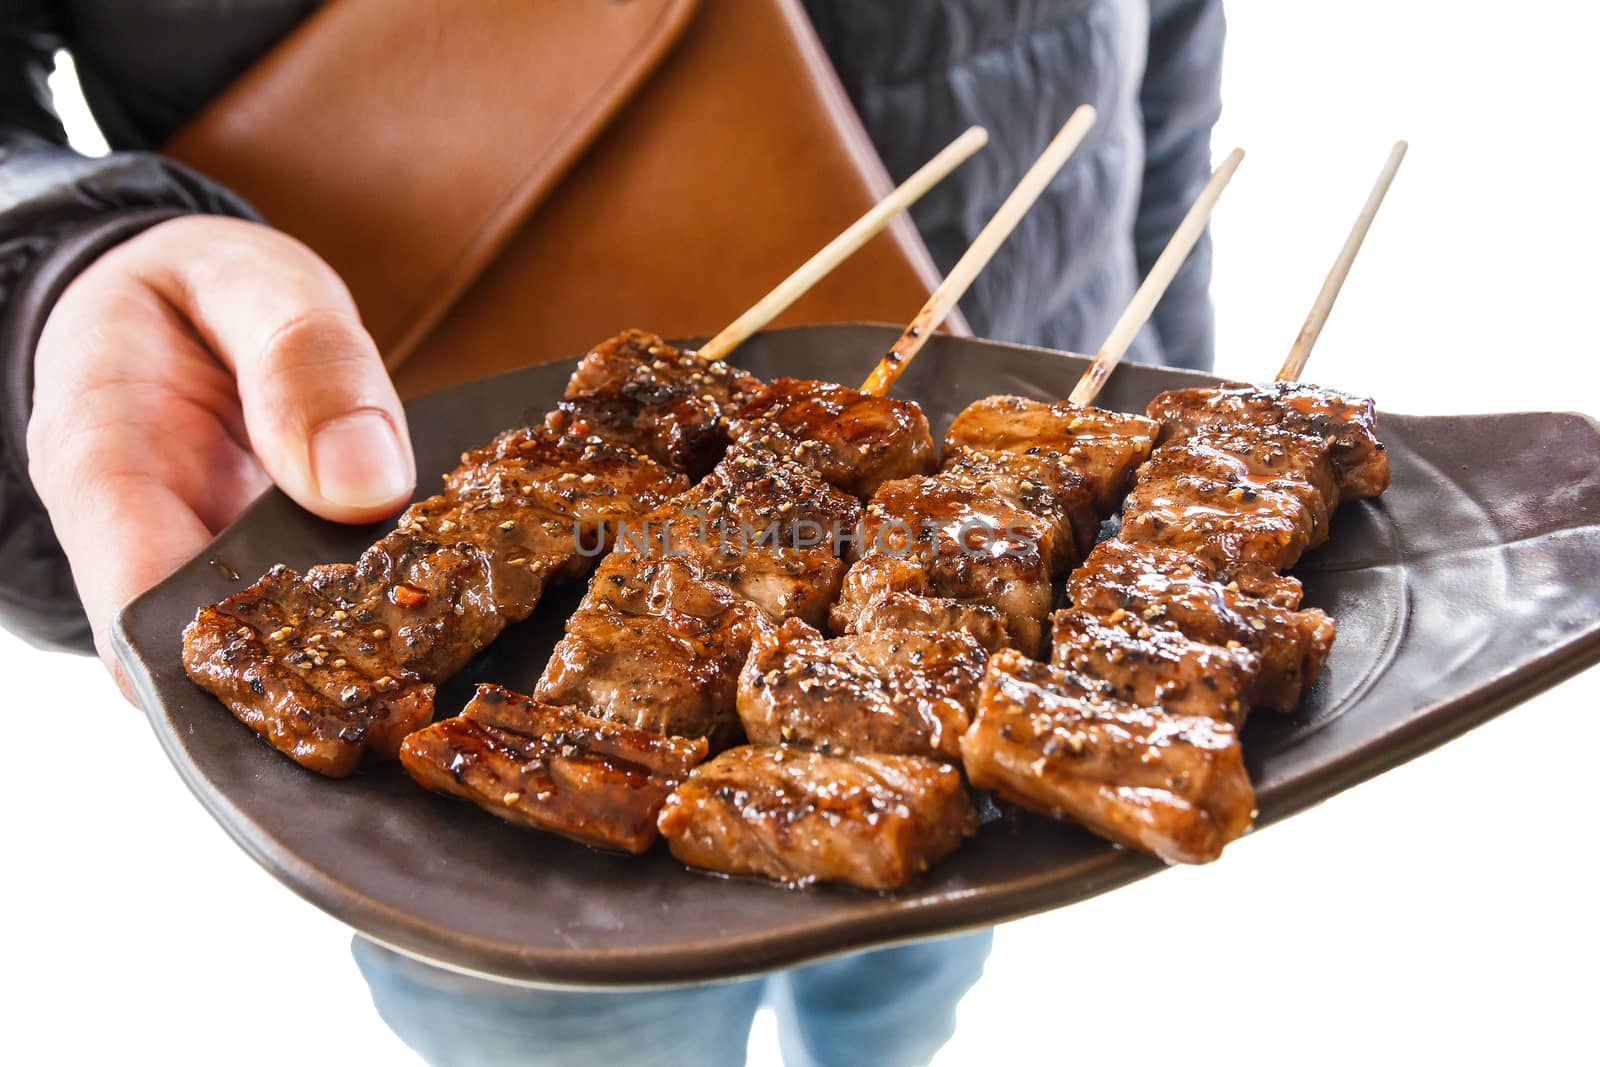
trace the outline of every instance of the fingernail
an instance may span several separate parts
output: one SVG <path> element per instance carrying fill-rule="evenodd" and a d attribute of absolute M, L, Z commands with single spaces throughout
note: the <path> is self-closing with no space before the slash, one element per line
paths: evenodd
<path fill-rule="evenodd" d="M 411 463 L 388 417 L 376 409 L 363 409 L 330 420 L 316 430 L 310 441 L 310 459 L 317 490 L 323 498 L 336 505 L 356 509 L 366 509 L 398 504 L 412 489 Z"/>

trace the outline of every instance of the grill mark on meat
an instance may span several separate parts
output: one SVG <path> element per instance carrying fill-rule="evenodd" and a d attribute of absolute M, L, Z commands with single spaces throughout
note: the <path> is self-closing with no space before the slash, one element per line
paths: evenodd
<path fill-rule="evenodd" d="M 737 709 L 751 743 L 766 745 L 793 744 L 825 751 L 855 751 L 924 756 L 950 760 L 959 759 L 959 737 L 967 728 L 987 655 L 975 639 L 960 632 L 878 631 L 829 640 L 799 620 L 793 620 L 757 640 L 741 674 Z"/>
<path fill-rule="evenodd" d="M 836 755 L 761 746 L 733 748 L 696 767 L 664 804 L 658 824 L 674 855 L 686 863 L 730 874 L 759 874 L 794 886 L 840 881 L 869 889 L 892 890 L 906 884 L 976 831 L 977 818 L 958 771 L 949 765 L 916 757 L 866 754 Z"/>
<path fill-rule="evenodd" d="M 588 845 L 637 853 L 647 850 L 657 836 L 655 822 L 666 796 L 706 754 L 705 741 L 663 737 L 586 714 L 576 709 L 544 705 L 499 687 L 484 685 L 460 715 L 410 734 L 400 752 L 403 767 L 418 783 L 432 790 L 465 799 L 508 821 L 559 834 Z"/>
<path fill-rule="evenodd" d="M 1254 815 L 1254 794 L 1244 769 L 1238 737 L 1231 726 L 1206 717 L 1169 715 L 1102 695 L 1090 681 L 1007 650 L 991 658 L 982 686 L 977 717 L 962 742 L 964 764 L 974 787 L 995 789 L 1002 797 L 1032 810 L 1081 823 L 1097 833 L 1175 863 L 1203 863 L 1217 858 L 1224 845 L 1246 831 Z"/>
<path fill-rule="evenodd" d="M 1389 485 L 1390 473 L 1387 452 L 1375 434 L 1376 418 L 1374 402 L 1323 387 L 1295 382 L 1274 382 L 1263 386 L 1243 385 L 1175 390 L 1160 394 L 1149 404 L 1148 415 L 1163 422 L 1163 440 L 1180 440 L 1196 430 L 1215 427 L 1238 431 L 1265 428 L 1272 432 L 1300 435 L 1307 440 L 1325 442 L 1326 453 L 1342 497 L 1350 499 L 1380 495 Z"/>
<path fill-rule="evenodd" d="M 934 446 L 926 419 L 919 406 L 831 383 L 778 377 L 740 410 L 734 429 L 735 437 L 767 446 L 815 470 L 830 483 L 854 497 L 868 499 L 884 481 L 932 472 L 935 464 Z"/>
<path fill-rule="evenodd" d="M 1063 402 L 1049 403 L 1016 396 L 993 396 L 971 404 L 956 417 L 945 435 L 944 446 L 947 455 L 964 446 L 980 450 L 1056 458 L 1089 482 L 1099 514 L 1109 514 L 1118 506 L 1138 465 L 1150 454 L 1161 425 L 1152 418 Z"/>

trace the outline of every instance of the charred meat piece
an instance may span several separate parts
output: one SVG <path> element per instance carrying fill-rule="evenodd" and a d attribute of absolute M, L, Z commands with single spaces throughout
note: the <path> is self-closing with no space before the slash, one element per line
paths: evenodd
<path fill-rule="evenodd" d="M 1066 609 L 1053 615 L 1053 665 L 1110 683 L 1110 693 L 1122 700 L 1179 715 L 1201 715 L 1241 726 L 1249 709 L 1262 658 L 1244 647 L 1229 648 L 1196 641 L 1174 630 L 1154 629 L 1143 639 L 1125 629 L 1103 623 L 1087 612 Z"/>
<path fill-rule="evenodd" d="M 940 595 L 928 568 L 916 560 L 876 553 L 855 562 L 846 573 L 839 595 L 830 612 L 830 628 L 837 634 L 865 633 L 881 629 L 947 630 L 965 632 L 989 652 L 1010 646 L 1011 640 L 1005 617 L 990 604 Z"/>
<path fill-rule="evenodd" d="M 288 757 L 315 771 L 338 778 L 352 773 L 365 755 L 392 760 L 405 736 L 431 719 L 434 686 L 377 654 L 376 646 L 350 633 L 339 609 L 318 596 L 298 573 L 277 566 L 259 581 L 216 606 L 202 608 L 183 634 L 183 662 L 192 679 L 225 703 L 239 719 Z"/>
<path fill-rule="evenodd" d="M 573 579 L 587 571 L 608 530 L 641 514 L 685 489 L 688 482 L 626 446 L 557 441 L 546 431 L 537 429 L 503 434 L 487 449 L 466 454 L 466 463 L 448 476 L 446 492 L 411 505 L 398 520 L 397 527 L 365 552 L 355 566 L 331 565 L 311 569 L 307 577 L 321 593 L 370 623 L 368 635 L 388 645 L 398 665 L 436 681 L 452 675 L 510 624 L 528 618 L 551 583 Z"/>
<path fill-rule="evenodd" d="M 1307 483 L 1313 488 L 1320 503 L 1308 500 L 1308 504 L 1324 527 L 1329 515 L 1341 502 L 1341 491 L 1325 440 L 1268 425 L 1235 426 L 1201 427 L 1189 430 L 1176 429 L 1158 448 L 1180 445 L 1199 447 L 1241 462 L 1251 478 L 1266 483 L 1287 480 Z M 1323 528 L 1313 532 L 1312 544 L 1320 544 L 1327 537 Z"/>
<path fill-rule="evenodd" d="M 1051 403 L 1014 396 L 992 396 L 976 402 L 957 415 L 944 438 L 946 453 L 963 446 L 1035 456 L 1054 457 L 1084 477 L 1093 491 L 1096 507 L 1100 514 L 1110 514 L 1119 504 L 1139 464 L 1149 455 L 1160 429 L 1159 423 L 1141 416 L 1076 405 L 1065 401 Z"/>
<path fill-rule="evenodd" d="M 737 742 L 742 734 L 736 711 L 737 678 L 754 639 L 771 628 L 772 623 L 756 605 L 703 573 L 693 560 L 678 557 L 658 558 L 630 552 L 610 554 L 595 574 L 583 603 L 569 621 L 536 688 L 535 697 L 549 703 L 579 706 L 598 716 L 662 734 L 707 738 L 715 751 Z"/>
<path fill-rule="evenodd" d="M 992 658 L 983 682 L 976 719 L 962 742 L 963 762 L 973 787 L 994 789 L 1007 800 L 1054 817 L 1074 821 L 1114 841 L 1154 854 L 1170 863 L 1202 863 L 1217 859 L 1226 844 L 1246 832 L 1254 818 L 1254 794 L 1243 764 L 1239 741 L 1233 727 L 1204 716 L 1168 716 L 1154 709 L 1100 696 L 1090 681 L 1007 650 Z"/>
<path fill-rule="evenodd" d="M 884 481 L 932 472 L 936 454 L 926 418 L 916 403 L 876 396 L 830 382 L 779 377 L 740 410 L 733 428 L 736 438 L 768 445 L 815 469 L 825 480 L 861 500 L 871 496 Z"/>
<path fill-rule="evenodd" d="M 685 492 L 692 483 L 679 470 L 667 468 L 631 447 L 599 439 L 559 434 L 544 425 L 504 432 L 488 445 L 463 453 L 461 465 L 446 477 L 445 496 L 461 502 L 485 503 L 493 507 L 533 508 L 564 518 L 590 548 L 604 544 L 619 520 L 644 514 Z"/>
<path fill-rule="evenodd" d="M 1325 534 L 1328 516 L 1322 497 L 1308 481 L 1294 476 L 1263 479 L 1253 476 L 1244 461 L 1193 440 L 1160 446 L 1138 473 L 1136 483 L 1124 505 L 1120 536 L 1125 540 L 1169 546 L 1192 553 L 1213 570 L 1228 577 L 1253 570 L 1272 573 L 1292 567 L 1308 547 Z"/>
<path fill-rule="evenodd" d="M 827 752 L 841 750 L 959 759 L 959 738 L 966 730 L 987 656 L 978 642 L 965 633 L 885 630 L 830 639 L 796 619 L 756 641 L 740 677 L 738 708 L 748 738 L 753 744 L 772 745 L 786 742 Z"/>
<path fill-rule="evenodd" d="M 940 475 L 887 482 L 868 504 L 862 528 L 862 557 L 885 556 L 910 562 L 923 570 L 931 596 L 986 605 L 1001 613 L 1012 646 L 1031 651 L 1039 650 L 1052 598 L 1050 560 L 1055 553 L 1052 527 L 1032 514 L 1017 507 L 992 489 L 967 487 Z M 892 590 L 868 586 L 868 576 L 878 572 L 870 564 L 846 591 L 854 599 L 838 608 L 847 617 L 860 615 L 858 608 Z"/>
<path fill-rule="evenodd" d="M 894 890 L 907 884 L 977 831 L 977 817 L 957 769 L 948 764 L 908 755 L 828 755 L 794 748 L 744 746 L 732 749 L 695 768 L 665 802 L 658 824 L 675 857 L 690 865 L 724 873 L 760 875 L 799 887 L 818 882 L 839 882 L 875 890 Z"/>
<path fill-rule="evenodd" d="M 576 367 L 563 401 L 549 423 L 562 434 L 582 439 L 593 436 L 630 445 L 666 466 L 698 478 L 714 465 L 727 443 L 728 418 L 763 388 L 758 380 L 724 363 L 707 361 L 668 344 L 656 335 L 640 330 L 627 330 L 592 350 Z"/>
<path fill-rule="evenodd" d="M 1173 390 L 1158 395 L 1147 408 L 1149 416 L 1164 423 L 1164 440 L 1177 440 L 1201 428 L 1263 427 L 1324 441 L 1337 483 L 1345 499 L 1378 496 L 1390 483 L 1388 455 L 1375 433 L 1376 415 L 1372 401 L 1309 384 L 1276 382 L 1264 386 L 1241 385 Z"/>
<path fill-rule="evenodd" d="M 350 608 L 374 616 L 373 634 L 385 633 L 396 660 L 426 677 L 443 680 L 456 672 L 510 624 L 530 615 L 551 583 L 578 577 L 589 565 L 577 551 L 574 532 L 566 520 L 532 509 L 488 509 L 443 505 L 436 513 L 426 500 L 405 512 L 400 528 L 381 539 L 356 562 Z M 307 576 L 329 590 L 344 589 L 346 582 L 325 580 L 323 575 L 341 572 L 314 568 Z M 451 533 L 436 532 L 447 525 Z"/>
<path fill-rule="evenodd" d="M 625 538 L 619 549 L 694 558 L 707 574 L 753 601 L 776 620 L 795 616 L 820 625 L 838 591 L 845 568 L 836 551 L 846 537 L 854 537 L 862 511 L 860 502 L 830 485 L 809 468 L 764 447 L 736 443 L 711 474 L 677 500 L 651 514 L 636 535 Z"/>
<path fill-rule="evenodd" d="M 706 741 L 663 736 L 585 714 L 573 708 L 545 705 L 495 685 L 481 685 L 460 716 L 443 720 L 408 736 L 399 754 L 410 777 L 428 789 L 465 799 L 508 821 L 559 834 L 587 845 L 640 854 L 657 839 L 656 820 L 665 798 L 707 754 Z"/>
<path fill-rule="evenodd" d="M 986 488 L 1047 524 L 1053 549 L 1050 561 L 1052 572 L 1068 568 L 1085 556 L 1098 537 L 1101 519 L 1095 507 L 1094 491 L 1088 480 L 1052 457 L 1021 452 L 991 451 L 962 446 L 946 453 L 938 477 L 949 484 L 973 490 Z"/>
<path fill-rule="evenodd" d="M 1099 544 L 1069 579 L 1068 590 L 1073 606 L 1089 612 L 1144 639 L 1158 629 L 1173 629 L 1201 643 L 1251 650 L 1261 657 L 1261 670 L 1249 698 L 1251 704 L 1289 712 L 1297 706 L 1304 686 L 1316 677 L 1335 636 L 1335 621 L 1318 609 L 1290 610 L 1211 578 L 1194 558 L 1175 550 L 1111 540 Z"/>

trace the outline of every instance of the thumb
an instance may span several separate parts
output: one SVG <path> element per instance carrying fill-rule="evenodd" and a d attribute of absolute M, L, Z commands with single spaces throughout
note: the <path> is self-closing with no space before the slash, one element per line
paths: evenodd
<path fill-rule="evenodd" d="M 158 249 L 146 278 L 195 328 L 216 356 L 234 371 L 250 445 L 273 480 L 303 507 L 332 520 L 355 523 L 375 521 L 395 512 L 408 500 L 415 486 L 415 469 L 404 413 L 372 338 L 362 326 L 351 296 L 335 272 L 303 244 L 266 227 L 236 220 L 197 216 L 164 224 L 157 239 L 172 246 Z"/>

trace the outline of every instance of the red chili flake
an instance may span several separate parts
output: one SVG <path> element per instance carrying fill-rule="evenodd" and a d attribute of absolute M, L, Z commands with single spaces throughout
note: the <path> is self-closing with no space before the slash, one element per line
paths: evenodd
<path fill-rule="evenodd" d="M 423 590 L 404 584 L 393 586 L 389 593 L 389 598 L 396 606 L 407 609 L 421 608 L 429 601 L 429 594 Z"/>

